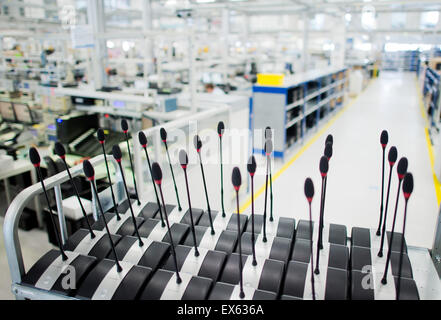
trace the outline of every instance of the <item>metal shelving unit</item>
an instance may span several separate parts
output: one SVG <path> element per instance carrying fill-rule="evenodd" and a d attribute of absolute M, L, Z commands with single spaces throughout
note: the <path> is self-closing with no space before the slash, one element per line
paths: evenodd
<path fill-rule="evenodd" d="M 329 68 L 324 70 L 316 70 L 299 74 L 285 80 L 285 84 L 281 86 L 274 86 L 254 85 L 252 100 L 250 107 L 250 129 L 263 131 L 269 125 L 274 131 L 274 156 L 283 158 L 286 150 L 304 137 L 308 131 L 316 127 L 318 123 L 337 108 L 343 104 L 345 90 L 348 78 L 346 68 Z M 254 138 L 253 153 L 263 153 L 263 141 Z"/>

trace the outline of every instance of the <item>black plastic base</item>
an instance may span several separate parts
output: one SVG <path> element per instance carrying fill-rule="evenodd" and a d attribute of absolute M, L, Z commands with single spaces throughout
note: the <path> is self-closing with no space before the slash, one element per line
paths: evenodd
<path fill-rule="evenodd" d="M 209 250 L 205 256 L 198 270 L 191 270 L 191 273 L 196 275 L 202 277 L 208 278 L 216 282 L 219 278 L 223 269 L 227 256 L 224 252 Z M 180 245 L 175 247 L 176 256 L 177 258 L 178 270 L 182 272 L 182 268 L 185 263 L 187 259 L 190 259 L 194 257 L 194 247 L 184 246 Z M 162 268 L 162 269 L 171 271 L 175 271 L 175 268 L 173 256 L 170 255 L 168 259 Z M 205 249 L 198 248 L 200 252 Z"/>
<path fill-rule="evenodd" d="M 108 235 L 104 234 L 93 247 L 91 247 L 87 255 L 96 257 L 97 259 L 101 260 L 108 256 L 111 250 L 111 246 L 109 242 Z M 82 240 L 86 237 L 90 237 L 90 232 L 85 229 L 80 229 L 68 238 L 65 245 L 64 244 L 64 249 L 68 251 L 74 251 Z M 118 235 L 112 235 L 112 239 L 115 244 L 119 242 L 122 236 Z"/>
<path fill-rule="evenodd" d="M 79 255 L 68 265 L 74 268 L 75 272 L 75 282 L 73 287 L 63 288 L 63 278 L 69 275 L 66 273 L 61 273 L 50 290 L 68 296 L 74 296 L 76 293 L 76 289 L 84 280 L 87 275 L 97 263 L 97 258 L 90 256 Z M 31 286 L 35 286 L 41 277 L 48 268 L 56 259 L 60 257 L 60 252 L 57 250 L 50 250 L 34 264 L 22 279 L 23 284 Z"/>
<path fill-rule="evenodd" d="M 287 264 L 289 260 L 291 252 L 291 240 L 287 238 L 275 237 L 273 240 L 269 256 L 263 257 L 264 258 L 281 261 Z M 246 255 L 252 255 L 252 243 L 251 239 L 253 234 L 246 232 L 242 233 L 242 253 Z M 256 251 L 259 252 L 258 247 L 264 244 L 261 242 L 257 242 L 257 238 L 255 238 L 255 243 Z M 238 250 L 236 247 L 236 254 Z"/>
<path fill-rule="evenodd" d="M 264 263 L 257 288 L 258 289 L 273 292 L 278 294 L 281 289 L 284 271 L 285 266 L 283 262 L 269 259 L 265 259 L 263 263 Z M 223 271 L 220 281 L 234 285 L 239 284 L 240 280 L 239 261 L 239 254 L 233 253 L 228 258 Z M 244 267 L 248 257 L 247 255 L 242 255 L 242 261 Z M 246 281 L 247 270 L 245 270 L 243 274 L 244 278 L 244 281 Z"/>
<path fill-rule="evenodd" d="M 172 237 L 174 242 L 174 245 L 181 244 L 184 240 L 186 236 L 190 229 L 188 225 L 177 223 L 173 223 L 170 228 L 172 233 Z M 141 237 L 148 238 L 155 227 L 161 225 L 161 221 L 156 219 L 147 219 L 142 225 L 139 229 L 139 233 Z M 171 243 L 169 238 L 168 231 L 167 231 L 162 239 L 155 239 L 153 240 L 164 242 Z"/>
<path fill-rule="evenodd" d="M 150 268 L 139 266 L 132 266 L 126 275 L 120 282 L 117 288 L 113 294 L 111 300 L 133 300 L 137 299 L 141 291 L 152 275 L 152 271 Z M 77 297 L 81 299 L 92 299 L 96 295 L 95 299 L 99 300 L 101 296 L 98 290 L 102 281 L 105 279 L 108 273 L 115 265 L 115 261 L 106 259 L 99 262 L 96 266 L 88 275 L 78 290 Z M 107 293 L 107 288 L 101 288 L 103 294 Z"/>
<path fill-rule="evenodd" d="M 149 267 L 152 271 L 156 271 L 169 255 L 170 246 L 169 244 L 155 241 L 153 241 L 148 247 L 138 261 L 130 261 L 130 262 L 140 266 Z M 126 258 L 127 253 L 134 245 L 139 247 L 139 241 L 137 237 L 131 236 L 125 236 L 118 243 L 115 248 L 117 255 L 120 260 L 126 261 L 127 257 Z M 112 260 L 115 258 L 112 251 L 107 258 Z M 149 244 L 144 243 L 145 247 Z"/>
<path fill-rule="evenodd" d="M 231 300 L 232 296 L 235 286 L 233 285 L 221 282 L 217 282 L 213 288 L 209 297 L 209 300 Z M 252 300 L 274 300 L 277 298 L 276 294 L 267 291 L 259 290 L 254 290 Z M 245 296 L 246 300 L 249 298 Z"/>
<path fill-rule="evenodd" d="M 143 291 L 140 297 L 141 300 L 160 300 L 169 282 L 175 273 L 167 270 L 159 269 L 153 276 Z M 205 300 L 208 296 L 209 293 L 212 286 L 212 280 L 210 279 L 193 276 L 188 284 L 182 297 L 182 300 Z"/>

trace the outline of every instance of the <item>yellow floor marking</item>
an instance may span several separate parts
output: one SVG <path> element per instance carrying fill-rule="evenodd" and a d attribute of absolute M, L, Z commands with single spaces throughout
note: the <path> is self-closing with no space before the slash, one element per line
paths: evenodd
<path fill-rule="evenodd" d="M 429 157 L 433 178 L 436 195 L 438 206 L 440 206 L 441 200 L 441 184 L 436 175 L 435 170 L 435 164 L 434 159 L 433 146 L 431 142 L 428 126 L 429 122 L 426 111 L 424 106 L 423 99 L 420 86 L 419 85 L 417 77 L 416 76 L 415 80 L 419 101 L 419 105 L 422 116 L 425 122 L 425 136 L 428 149 Z"/>
<path fill-rule="evenodd" d="M 371 80 L 364 90 L 355 98 L 351 101 L 345 106 L 335 115 L 312 137 L 308 141 L 288 162 L 284 164 L 282 168 L 273 176 L 272 181 L 273 182 L 279 178 L 281 174 L 287 170 L 302 154 L 322 136 L 334 123 L 338 118 L 354 104 L 372 82 L 374 80 Z M 244 203 L 240 209 L 240 213 L 244 212 L 251 204 L 251 196 L 249 196 L 248 200 Z M 254 201 L 264 192 L 265 188 L 265 182 L 257 191 L 254 196 Z"/>

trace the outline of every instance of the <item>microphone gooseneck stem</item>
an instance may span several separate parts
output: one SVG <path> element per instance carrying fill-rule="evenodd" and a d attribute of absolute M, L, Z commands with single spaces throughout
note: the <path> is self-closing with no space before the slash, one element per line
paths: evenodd
<path fill-rule="evenodd" d="M 222 137 L 220 137 L 220 159 L 221 181 L 221 199 L 222 213 L 222 217 L 225 218 L 226 216 L 224 206 L 224 197 L 223 180 L 223 162 L 222 145 Z"/>
<path fill-rule="evenodd" d="M 268 161 L 267 164 L 266 171 L 265 190 L 264 205 L 263 224 L 263 242 L 267 242 L 266 229 L 266 220 L 267 212 L 266 214 L 267 206 L 267 202 L 268 184 Z"/>
<path fill-rule="evenodd" d="M 115 258 L 115 262 L 117 267 L 117 271 L 120 272 L 123 270 L 120 264 L 119 265 L 119 260 L 117 255 L 113 241 L 111 237 L 110 231 L 109 231 L 107 222 L 105 218 L 104 211 L 102 207 L 94 181 L 92 181 L 94 180 L 90 181 L 92 189 L 97 201 L 99 208 L 101 216 L 103 220 L 105 226 L 106 232 L 108 236 L 111 247 L 113 253 Z"/>
<path fill-rule="evenodd" d="M 68 166 L 65 159 L 63 157 L 62 160 L 64 164 L 69 177 L 70 182 L 74 190 L 79 203 L 84 217 L 86 221 L 90 234 L 91 238 L 94 239 L 95 237 L 95 235 L 92 229 L 85 210 L 81 201 L 78 190 L 74 182 L 72 177 Z"/>
<path fill-rule="evenodd" d="M 122 166 L 121 162 L 118 162 L 120 169 L 127 198 L 130 200 L 128 201 L 132 219 L 132 221 L 134 225 L 135 232 L 139 242 L 139 246 L 141 247 L 144 245 L 142 240 L 139 234 L 136 219 L 133 210 L 129 195 L 129 193 L 126 182 Z"/>
<path fill-rule="evenodd" d="M 132 176 L 134 184 L 134 187 L 137 199 L 137 203 L 138 205 L 142 204 L 140 202 L 137 186 L 135 175 L 134 168 L 132 160 L 131 152 L 129 144 L 129 138 L 127 132 L 125 132 L 126 141 L 127 145 L 129 158 L 132 172 Z M 128 200 L 130 203 L 130 199 L 128 195 Z"/>
<path fill-rule="evenodd" d="M 161 226 L 164 227 L 165 227 L 165 225 L 162 213 L 162 208 L 157 191 L 156 185 L 153 178 L 151 165 L 148 153 L 146 146 L 144 149 L 146 156 L 148 164 L 150 174 L 152 182 L 152 184 L 156 198 L 157 204 L 159 211 L 161 222 Z M 164 210 L 165 212 L 166 208 L 164 208 Z"/>
<path fill-rule="evenodd" d="M 211 230 L 211 234 L 213 235 L 215 234 L 215 230 L 214 230 L 212 218 L 210 205 L 209 200 L 206 183 L 203 165 L 201 155 L 199 151 L 198 153 L 200 165 L 203 181 L 204 188 L 207 205 L 207 207 L 209 218 Z M 239 215 L 239 212 L 238 213 Z"/>
<path fill-rule="evenodd" d="M 323 218 L 322 214 L 323 212 L 323 208 L 324 200 L 323 202 L 324 194 L 324 189 L 325 177 L 322 177 L 321 193 L 320 210 L 319 222 L 318 231 L 318 235 L 316 261 L 315 274 L 319 274 L 320 273 L 319 266 L 320 250 L 322 249 L 320 245 L 322 241 L 322 228 Z M 311 241 L 312 239 L 312 232 L 311 234 Z"/>
<path fill-rule="evenodd" d="M 272 174 L 271 163 L 271 159 L 272 158 L 268 157 L 269 161 L 269 175 L 270 193 L 270 216 L 269 221 L 274 221 L 273 214 L 273 199 L 272 182 Z"/>
<path fill-rule="evenodd" d="M 106 151 L 105 150 L 104 143 L 101 143 L 104 157 L 105 167 L 106 165 L 107 176 L 109 181 L 112 199 L 116 215 L 118 221 L 121 220 L 118 209 L 118 204 L 115 197 L 113 189 L 111 177 L 110 172 L 107 161 Z"/>
<path fill-rule="evenodd" d="M 324 221 L 325 203 L 326 198 L 327 184 L 327 178 L 328 176 L 326 174 L 324 181 L 324 187 L 322 205 L 322 219 L 321 230 L 320 228 L 321 236 L 323 233 L 324 225 Z M 320 249 L 323 249 L 323 237 L 321 237 L 320 245 Z"/>
<path fill-rule="evenodd" d="M 239 258 L 239 262 L 240 282 L 240 297 L 241 299 L 245 298 L 245 295 L 243 289 L 243 271 L 242 256 L 241 237 L 240 217 L 239 210 L 239 194 L 237 189 L 236 192 L 236 196 L 237 214 L 238 240 Z"/>
<path fill-rule="evenodd" d="M 395 208 L 390 238 L 388 244 L 388 250 L 385 268 L 384 273 L 382 280 L 381 279 L 382 284 L 387 284 L 387 275 L 389 262 L 391 257 L 392 247 L 394 235 L 394 231 L 398 206 L 400 190 L 402 179 L 399 179 L 398 191 L 397 194 Z"/>
<path fill-rule="evenodd" d="M 178 206 L 178 210 L 181 211 L 182 211 L 182 208 L 180 202 L 178 191 L 176 183 L 173 169 L 170 158 L 169 153 L 167 142 L 164 142 L 164 143 L 166 150 L 168 160 L 170 169 L 171 171 L 173 181 L 176 195 Z M 166 215 L 167 215 L 166 211 L 165 214 Z M 166 210 L 165 208 L 164 210 Z"/>
<path fill-rule="evenodd" d="M 182 280 L 179 274 L 178 266 L 177 261 L 176 254 L 174 246 L 174 243 L 172 235 L 168 218 L 167 214 L 166 213 L 165 218 L 167 227 L 170 240 L 171 244 L 171 249 L 174 262 L 175 266 L 176 274 L 176 281 L 179 285 L 182 281 Z M 163 207 L 164 206 L 165 208 L 165 203 L 164 199 L 161 185 L 158 185 L 161 197 Z"/>
<path fill-rule="evenodd" d="M 382 174 L 381 199 L 380 212 L 380 216 L 378 228 L 376 234 L 378 236 L 382 235 L 381 234 L 381 227 L 383 216 L 383 208 L 384 190 L 384 179 L 385 161 L 385 149 L 383 146 L 382 167 Z"/>
<path fill-rule="evenodd" d="M 41 169 L 38 165 L 36 168 L 43 190 L 45 196 L 49 211 L 51 222 L 54 229 L 54 232 L 56 239 L 62 258 L 63 261 L 66 261 L 68 258 L 64 251 L 60 238 L 60 237 L 56 223 L 54 219 L 52 208 L 51 208 L 49 199 L 45 185 L 43 179 L 41 171 Z"/>
<path fill-rule="evenodd" d="M 384 211 L 384 219 L 382 228 L 382 232 L 381 239 L 380 248 L 378 254 L 379 258 L 383 256 L 383 248 L 385 235 L 386 231 L 386 226 L 387 216 L 389 197 L 390 193 L 390 189 L 392 174 L 393 165 L 390 165 L 390 171 L 388 185 L 386 199 L 386 203 Z"/>
<path fill-rule="evenodd" d="M 316 300 L 315 293 L 314 273 L 314 266 L 313 247 L 313 232 L 312 219 L 312 215 L 311 202 L 309 202 L 309 212 L 310 220 L 309 225 L 311 241 L 310 243 L 311 267 L 311 280 L 312 296 L 313 300 Z"/>
<path fill-rule="evenodd" d="M 188 201 L 189 210 L 191 222 L 191 227 L 194 244 L 195 250 L 195 255 L 196 257 L 200 255 L 199 254 L 196 237 L 194 223 L 192 211 L 192 207 L 191 202 L 189 190 L 188 180 L 187 173 L 186 169 L 184 169 L 184 173 L 186 186 Z"/>
<path fill-rule="evenodd" d="M 252 199 L 251 203 L 252 209 L 251 213 L 252 225 L 252 232 L 251 236 L 252 248 L 253 260 L 252 265 L 256 267 L 257 263 L 255 251 L 255 234 L 254 215 L 254 176 L 251 176 L 251 199 Z"/>
<path fill-rule="evenodd" d="M 399 264 L 397 286 L 396 300 L 399 300 L 400 297 L 401 281 L 402 265 L 403 261 L 404 241 L 405 229 L 406 223 L 407 209 L 408 199 L 406 199 L 405 202 L 404 216 L 403 223 L 402 234 L 400 250 L 400 255 Z"/>

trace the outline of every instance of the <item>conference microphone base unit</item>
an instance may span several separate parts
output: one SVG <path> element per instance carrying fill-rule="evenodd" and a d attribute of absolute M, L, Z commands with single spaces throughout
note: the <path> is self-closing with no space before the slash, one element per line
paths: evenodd
<path fill-rule="evenodd" d="M 77 299 L 100 300 L 136 300 L 139 296 L 140 292 L 152 275 L 152 270 L 146 267 L 134 265 L 124 261 L 119 261 L 120 271 L 114 260 L 104 259 L 96 265 L 92 271 L 91 270 L 79 288 L 77 294 Z"/>
<path fill-rule="evenodd" d="M 85 256 L 75 252 L 65 251 L 67 259 L 63 260 L 61 253 L 57 250 L 50 250 L 36 262 L 24 276 L 22 280 L 22 284 L 42 290 L 48 291 L 67 296 L 75 296 L 77 286 L 82 283 L 84 279 L 97 262 L 96 258 L 92 256 Z"/>
<path fill-rule="evenodd" d="M 214 283 L 211 279 L 195 276 L 185 273 L 179 273 L 181 280 L 180 284 L 177 281 L 177 276 L 175 272 L 159 269 L 150 280 L 146 286 L 140 297 L 141 300 L 206 300 Z"/>

